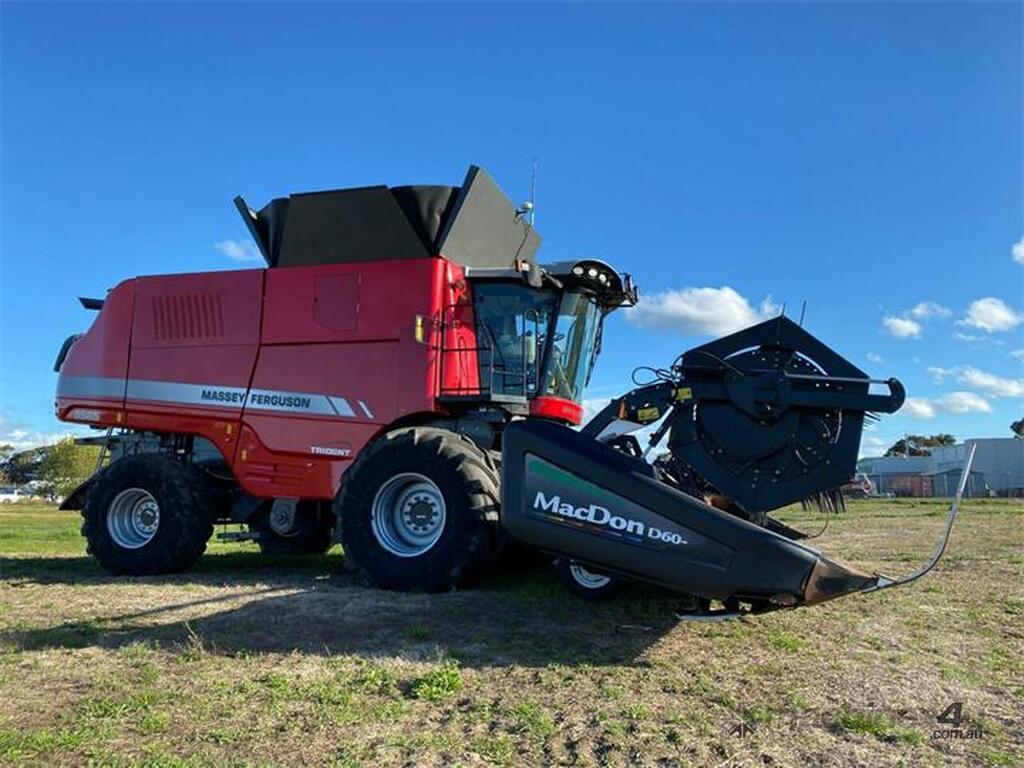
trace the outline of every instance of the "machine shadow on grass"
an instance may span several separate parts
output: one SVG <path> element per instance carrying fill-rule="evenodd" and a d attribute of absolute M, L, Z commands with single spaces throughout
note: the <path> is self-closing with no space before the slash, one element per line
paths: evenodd
<path fill-rule="evenodd" d="M 88 618 L 49 626 L 0 631 L 0 641 L 22 650 L 95 647 L 112 648 L 143 642 L 171 652 L 239 656 L 255 653 L 292 653 L 419 659 L 454 658 L 467 667 L 630 664 L 675 625 L 674 610 L 682 604 L 682 597 L 639 585 L 627 585 L 613 601 L 589 603 L 567 593 L 548 563 L 534 556 L 518 561 L 507 559 L 473 589 L 443 594 L 399 593 L 376 590 L 359 575 L 343 570 L 343 556 L 272 558 L 246 553 L 207 554 L 190 574 L 155 577 L 119 577 L 107 575 L 86 557 L 0 558 L 0 573 L 9 583 L 74 584 L 83 590 L 138 586 L 137 608 L 125 605 L 131 594 L 113 595 L 108 609 Z M 142 596 L 141 590 L 154 588 L 161 592 Z"/>

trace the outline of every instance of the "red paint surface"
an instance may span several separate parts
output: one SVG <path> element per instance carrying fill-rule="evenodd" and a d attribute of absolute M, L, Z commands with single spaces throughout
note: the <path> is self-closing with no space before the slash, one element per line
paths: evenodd
<path fill-rule="evenodd" d="M 227 406 L 217 402 L 162 402 L 117 394 L 95 397 L 70 394 L 57 397 L 57 417 L 67 421 L 73 409 L 85 409 L 97 417 L 92 423 L 206 437 L 221 450 L 244 490 L 259 497 L 333 498 L 343 473 L 364 445 L 401 417 L 446 412 L 442 394 L 479 394 L 480 383 L 471 293 L 462 268 L 443 258 L 435 258 L 145 277 L 123 282 L 110 293 L 88 332 L 69 350 L 60 377 L 98 377 L 193 385 L 197 392 L 206 387 L 264 390 L 343 398 L 353 413 L 293 413 Z M 540 397 L 530 405 L 533 415 L 579 424 L 582 407 L 558 398 Z M 350 456 L 323 455 L 323 448 L 350 451 Z"/>

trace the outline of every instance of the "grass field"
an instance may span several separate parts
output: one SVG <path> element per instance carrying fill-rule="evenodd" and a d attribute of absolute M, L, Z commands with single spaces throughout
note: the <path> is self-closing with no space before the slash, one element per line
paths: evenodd
<path fill-rule="evenodd" d="M 378 765 L 481 764 L 851 766 L 1024 765 L 1024 504 L 994 501 L 966 503 L 946 557 L 936 572 L 912 586 L 871 596 L 849 597 L 820 607 L 719 624 L 678 623 L 671 617 L 677 599 L 642 587 L 628 588 L 615 602 L 595 606 L 568 596 L 544 563 L 507 563 L 476 590 L 439 595 L 379 592 L 345 569 L 343 555 L 268 561 L 252 545 L 212 543 L 198 570 L 185 576 L 112 579 L 85 557 L 76 516 L 37 504 L 0 506 L 0 763 L 196 765 L 291 764 Z M 856 502 L 812 544 L 847 560 L 888 573 L 904 572 L 925 559 L 943 523 L 943 502 Z M 954 702 L 962 702 L 963 730 L 980 738 L 935 738 L 936 716 Z M 794 508 L 782 515 L 789 523 L 815 530 L 822 519 Z"/>

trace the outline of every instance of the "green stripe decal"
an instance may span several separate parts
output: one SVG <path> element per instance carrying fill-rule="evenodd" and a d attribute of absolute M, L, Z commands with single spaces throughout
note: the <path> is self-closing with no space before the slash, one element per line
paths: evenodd
<path fill-rule="evenodd" d="M 611 503 L 625 501 L 621 497 L 605 489 L 566 471 L 532 454 L 527 454 L 527 471 L 536 473 L 550 480 L 566 483 L 571 486 L 596 495 Z"/>

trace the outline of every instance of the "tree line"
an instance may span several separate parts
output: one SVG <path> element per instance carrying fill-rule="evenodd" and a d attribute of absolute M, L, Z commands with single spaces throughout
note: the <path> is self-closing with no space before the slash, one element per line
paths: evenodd
<path fill-rule="evenodd" d="M 53 444 L 19 451 L 11 445 L 0 445 L 0 485 L 24 485 L 30 483 L 36 483 L 37 492 L 50 498 L 63 498 L 95 471 L 100 450 L 98 446 L 84 446 L 76 445 L 73 438 L 67 437 Z"/>

